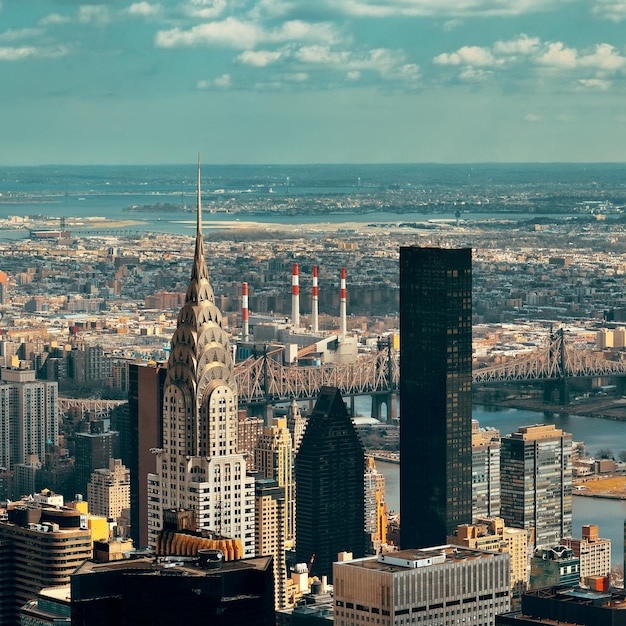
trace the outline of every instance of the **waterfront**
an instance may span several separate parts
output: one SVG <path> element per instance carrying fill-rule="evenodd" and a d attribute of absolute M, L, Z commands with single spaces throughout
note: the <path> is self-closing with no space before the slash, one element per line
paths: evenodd
<path fill-rule="evenodd" d="M 571 432 L 575 441 L 583 441 L 588 452 L 592 454 L 603 448 L 610 448 L 616 455 L 626 448 L 626 422 L 622 422 L 582 416 L 550 415 L 536 412 L 513 409 L 499 409 L 489 410 L 481 406 L 474 406 L 473 417 L 479 420 L 481 427 L 491 427 L 498 428 L 503 436 L 514 431 L 520 426 L 541 423 L 551 423 L 567 432 Z M 589 497 L 573 497 L 573 536 L 581 537 L 581 525 L 593 523 L 598 524 L 600 537 L 612 539 L 612 563 L 623 564 L 624 522 L 626 515 L 626 501 L 593 498 Z M 386 477 L 386 499 L 389 510 L 400 511 L 399 465 L 389 463 L 377 462 L 376 466 Z"/>

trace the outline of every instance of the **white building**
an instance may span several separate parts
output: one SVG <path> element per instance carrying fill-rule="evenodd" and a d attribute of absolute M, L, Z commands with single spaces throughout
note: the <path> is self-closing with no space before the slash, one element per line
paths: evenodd
<path fill-rule="evenodd" d="M 157 534 L 163 529 L 163 511 L 170 509 L 194 510 L 197 529 L 205 529 L 241 541 L 244 557 L 254 556 L 254 479 L 246 475 L 245 457 L 237 452 L 238 403 L 234 369 L 228 337 L 222 326 L 222 320 L 209 279 L 203 246 L 200 194 L 200 174 L 198 170 L 197 232 L 193 267 L 184 305 L 179 312 L 176 329 L 172 338 L 164 390 L 162 423 L 163 447 L 154 452 L 158 455 L 155 474 L 148 475 L 149 518 L 149 546 L 155 546 Z"/>
<path fill-rule="evenodd" d="M 110 459 L 108 468 L 96 469 L 91 475 L 91 479 L 87 487 L 89 509 L 92 514 L 114 521 L 119 519 L 125 509 L 130 509 L 130 470 L 124 466 L 120 459 Z"/>

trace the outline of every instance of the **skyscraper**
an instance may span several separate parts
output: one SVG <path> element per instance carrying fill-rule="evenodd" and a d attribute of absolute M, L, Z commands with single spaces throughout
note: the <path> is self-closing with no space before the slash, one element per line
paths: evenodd
<path fill-rule="evenodd" d="M 331 580 L 333 563 L 337 558 L 339 552 L 352 552 L 355 557 L 363 556 L 365 548 L 364 515 L 364 451 L 339 390 L 334 387 L 323 387 L 307 425 L 295 462 L 296 492 L 296 550 L 298 562 L 313 562 L 311 573 L 320 576 L 326 575 Z"/>
<path fill-rule="evenodd" d="M 295 486 L 293 476 L 293 456 L 291 435 L 287 427 L 285 418 L 274 418 L 272 425 L 265 427 L 254 450 L 255 467 L 264 479 L 275 479 L 279 487 L 284 489 L 285 506 L 286 510 L 284 524 L 285 539 L 288 545 L 292 546 L 295 539 Z"/>
<path fill-rule="evenodd" d="M 445 544 L 447 536 L 453 534 L 458 525 L 472 522 L 472 444 L 471 440 L 472 328 L 472 291 L 471 250 L 411 247 L 400 247 L 400 354 L 401 364 L 400 387 L 401 414 L 400 447 L 401 460 L 400 475 L 401 548 L 417 548 Z"/>
<path fill-rule="evenodd" d="M 473 520 L 480 517 L 498 517 L 500 513 L 500 435 L 498 430 L 493 428 L 481 429 L 477 420 L 472 420 L 472 516 Z"/>
<path fill-rule="evenodd" d="M 509 526 L 521 528 L 534 532 L 535 547 L 545 546 L 549 548 L 559 545 L 562 538 L 572 536 L 572 436 L 551 425 L 537 425 L 518 428 L 516 432 L 501 439 L 501 516 Z"/>
<path fill-rule="evenodd" d="M 29 462 L 31 455 L 36 455 L 40 462 L 45 461 L 46 443 L 58 444 L 58 383 L 35 380 L 35 370 L 20 368 L 16 358 L 12 367 L 1 368 L 0 379 L 0 466 L 12 471 L 15 465 Z"/>
<path fill-rule="evenodd" d="M 201 210 L 200 169 L 198 164 L 197 227 L 193 267 L 183 306 L 179 312 L 176 329 L 172 338 L 164 387 L 162 421 L 162 447 L 154 451 L 157 455 L 156 472 L 148 476 L 149 514 L 149 545 L 154 546 L 159 532 L 163 529 L 164 511 L 173 509 L 194 511 L 196 529 L 207 529 L 228 537 L 241 539 L 245 556 L 254 556 L 254 480 L 246 475 L 245 457 L 237 452 L 238 409 L 237 390 L 228 336 L 222 327 L 222 315 L 216 305 L 205 258 Z"/>

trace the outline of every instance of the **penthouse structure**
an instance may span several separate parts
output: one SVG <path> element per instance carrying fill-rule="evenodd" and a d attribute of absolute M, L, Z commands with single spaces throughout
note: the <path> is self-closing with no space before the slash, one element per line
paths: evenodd
<path fill-rule="evenodd" d="M 335 623 L 339 626 L 360 626 L 367 621 L 389 626 L 419 624 L 424 626 L 463 623 L 493 625 L 496 614 L 506 612 L 510 609 L 509 568 L 509 556 L 449 545 L 444 545 L 425 549 L 411 550 L 405 549 L 392 553 L 335 563 L 334 572 Z"/>
<path fill-rule="evenodd" d="M 155 473 L 148 475 L 149 514 L 148 543 L 155 547 L 157 537 L 163 527 L 166 510 L 186 510 L 194 512 L 196 529 L 212 530 L 218 534 L 241 540 L 245 556 L 254 556 L 254 480 L 246 475 L 246 460 L 238 451 L 238 412 L 237 389 L 228 336 L 222 326 L 222 315 L 216 304 L 205 258 L 201 210 L 200 169 L 198 164 L 197 217 L 196 239 L 192 271 L 183 306 L 178 315 L 176 329 L 172 338 L 164 387 L 161 422 L 162 446 L 154 451 L 157 456 Z"/>

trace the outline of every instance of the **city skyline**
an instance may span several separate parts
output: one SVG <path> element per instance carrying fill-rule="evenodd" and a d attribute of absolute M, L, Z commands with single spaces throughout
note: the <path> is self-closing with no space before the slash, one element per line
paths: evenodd
<path fill-rule="evenodd" d="M 586 161 L 591 162 L 624 161 L 626 125 L 621 103 L 626 57 L 622 32 L 626 6 L 616 0 L 526 0 L 481 0 L 459 2 L 426 0 L 358 0 L 310 4 L 280 0 L 250 0 L 233 3 L 217 0 L 79 2 L 34 0 L 28 3 L 0 2 L 0 80 L 4 86 L 0 114 L 5 149 L 0 165 L 124 163 L 179 163 L 189 161 L 189 151 L 200 150 L 206 163 L 334 163 Z"/>

